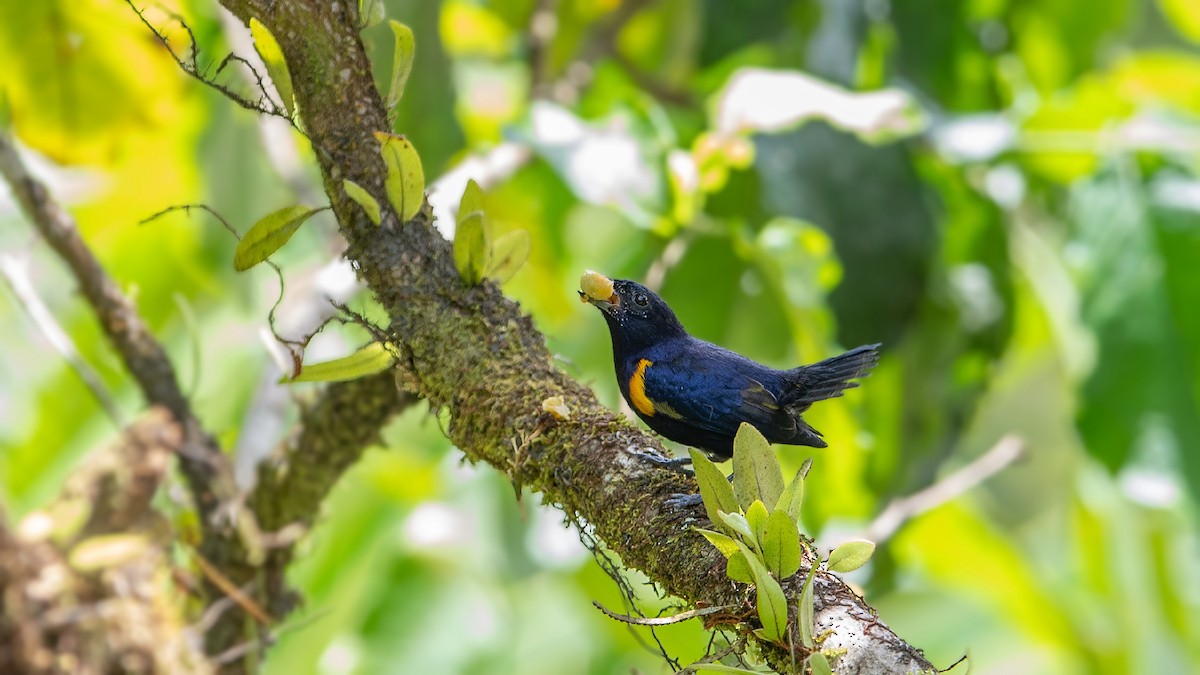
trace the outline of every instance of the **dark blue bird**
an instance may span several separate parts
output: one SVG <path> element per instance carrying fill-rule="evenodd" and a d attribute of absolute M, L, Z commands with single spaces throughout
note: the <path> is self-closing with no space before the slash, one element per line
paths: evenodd
<path fill-rule="evenodd" d="M 636 414 L 653 430 L 665 437 L 724 459 L 731 458 L 734 437 L 741 422 L 751 423 L 772 443 L 826 447 L 821 433 L 802 420 L 802 413 L 817 401 L 840 396 L 844 390 L 858 386 L 853 380 L 866 376 L 878 361 L 878 344 L 861 346 L 816 364 L 785 370 L 772 369 L 731 351 L 688 335 L 670 307 L 657 295 L 640 284 L 625 280 L 610 280 L 591 271 L 581 280 L 580 298 L 601 309 L 610 330 L 617 378 L 622 394 Z"/>

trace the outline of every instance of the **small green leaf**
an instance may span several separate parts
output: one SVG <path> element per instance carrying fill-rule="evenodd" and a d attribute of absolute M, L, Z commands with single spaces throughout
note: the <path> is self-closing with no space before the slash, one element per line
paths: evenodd
<path fill-rule="evenodd" d="M 740 535 L 744 540 L 755 544 L 755 540 L 753 531 L 744 515 L 740 513 L 726 513 L 722 511 L 718 513 L 719 520 L 727 526 L 734 532 Z"/>
<path fill-rule="evenodd" d="M 806 577 L 799 602 L 798 611 L 799 632 L 802 644 L 807 648 L 812 649 L 815 644 L 815 621 L 814 616 L 815 612 L 814 591 L 814 579 L 818 566 L 814 563 Z"/>
<path fill-rule="evenodd" d="M 284 383 L 299 382 L 326 382 L 352 380 L 382 372 L 391 367 L 395 360 L 395 356 L 390 346 L 379 342 L 374 342 L 348 356 L 322 363 L 304 365 L 297 376 L 290 379 L 285 377 L 279 381 Z"/>
<path fill-rule="evenodd" d="M 420 211 L 424 198 L 425 180 L 421 160 L 414 146 L 405 137 L 375 131 L 375 136 L 381 143 L 381 153 L 387 169 L 387 175 L 385 186 L 388 199 L 402 222 L 410 221 Z"/>
<path fill-rule="evenodd" d="M 727 575 L 731 580 L 748 584 L 754 583 L 754 577 L 750 566 L 744 554 L 739 550 L 727 559 Z"/>
<path fill-rule="evenodd" d="M 381 215 L 379 203 L 366 189 L 349 179 L 343 180 L 343 186 L 347 196 L 357 203 L 364 211 L 373 224 L 378 225 L 381 223 Z"/>
<path fill-rule="evenodd" d="M 480 187 L 474 179 L 469 179 L 461 198 L 458 213 L 457 211 L 456 223 L 460 223 L 471 213 L 484 211 L 484 193 Z"/>
<path fill-rule="evenodd" d="M 717 514 L 721 511 L 732 513 L 740 511 L 738 504 L 729 481 L 716 466 L 700 451 L 693 449 L 689 449 L 692 465 L 708 517 L 714 525 L 721 527 L 723 522 Z"/>
<path fill-rule="evenodd" d="M 872 556 L 876 546 L 873 542 L 866 540 L 851 540 L 840 545 L 832 551 L 827 562 L 827 567 L 830 571 L 842 573 L 853 571 L 865 565 Z"/>
<path fill-rule="evenodd" d="M 386 16 L 386 9 L 384 0 L 359 0 L 359 21 L 362 28 L 370 28 L 382 22 Z"/>
<path fill-rule="evenodd" d="M 766 567 L 781 580 L 786 579 L 794 575 L 799 569 L 802 558 L 802 551 L 799 539 L 799 533 L 795 523 L 785 511 L 776 511 L 767 518 L 763 533 L 760 538 L 761 549 Z"/>
<path fill-rule="evenodd" d="M 294 101 L 291 77 L 280 46 L 267 28 L 255 18 L 251 17 L 249 25 L 255 48 L 259 54 L 289 116 L 294 114 Z"/>
<path fill-rule="evenodd" d="M 813 675 L 833 675 L 831 667 L 825 655 L 820 652 L 815 652 L 809 656 L 809 665 Z"/>
<path fill-rule="evenodd" d="M 724 534 L 710 530 L 699 528 L 692 528 L 701 534 L 721 552 L 727 559 L 739 551 L 736 542 L 731 538 Z"/>
<path fill-rule="evenodd" d="M 402 96 L 413 65 L 415 49 L 415 39 L 412 31 L 407 25 L 391 19 L 390 25 L 394 34 L 394 55 L 391 82 L 387 98 L 387 107 L 389 123 L 394 121 L 397 107 Z"/>
<path fill-rule="evenodd" d="M 484 274 L 501 284 L 509 280 L 522 266 L 528 258 L 531 250 L 531 240 L 528 232 L 524 230 L 514 230 L 497 237 L 492 247 L 489 269 Z"/>
<path fill-rule="evenodd" d="M 753 552 L 744 544 L 739 542 L 739 548 L 746 559 L 752 571 L 756 588 L 757 602 L 759 617 L 768 640 L 779 643 L 785 634 L 788 619 L 787 604 L 783 591 L 778 582 L 772 578 L 766 568 Z"/>
<path fill-rule="evenodd" d="M 798 525 L 804 496 L 805 484 L 805 478 L 812 461 L 811 458 L 806 460 L 794 477 L 786 486 L 775 506 L 774 511 L 785 511 L 792 520 Z"/>
<path fill-rule="evenodd" d="M 489 243 L 482 213 L 477 211 L 471 214 L 457 225 L 453 247 L 455 263 L 460 276 L 466 285 L 473 286 L 481 282 L 488 263 Z"/>
<path fill-rule="evenodd" d="M 756 549 L 761 544 L 763 535 L 765 530 L 769 513 L 763 503 L 759 500 L 755 500 L 746 511 L 745 516 L 748 523 L 754 535 L 754 542 L 756 542 Z"/>
<path fill-rule="evenodd" d="M 740 505 L 745 509 L 757 498 L 767 504 L 777 504 L 783 489 L 782 473 L 777 459 L 769 443 L 752 425 L 743 422 L 740 426 L 734 441 L 733 464 L 733 490 Z"/>
<path fill-rule="evenodd" d="M 255 223 L 239 242 L 235 250 L 234 267 L 236 271 L 244 271 L 262 262 L 288 242 L 301 225 L 317 211 L 301 205 L 293 205 L 268 214 Z"/>

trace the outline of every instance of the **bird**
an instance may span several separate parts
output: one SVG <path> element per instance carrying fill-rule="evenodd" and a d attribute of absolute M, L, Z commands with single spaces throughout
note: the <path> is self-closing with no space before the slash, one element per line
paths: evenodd
<path fill-rule="evenodd" d="M 608 278 L 590 270 L 581 277 L 579 299 L 600 309 L 610 332 L 616 376 L 621 393 L 635 414 L 660 436 L 705 452 L 709 457 L 722 461 L 732 458 L 734 439 L 742 422 L 751 424 L 771 443 L 827 448 L 821 433 L 804 421 L 802 414 L 816 402 L 841 396 L 845 390 L 859 386 L 855 380 L 866 377 L 878 362 L 880 344 L 863 345 L 823 361 L 786 370 L 773 369 L 730 350 L 689 335 L 669 305 L 654 292 L 634 281 Z"/>

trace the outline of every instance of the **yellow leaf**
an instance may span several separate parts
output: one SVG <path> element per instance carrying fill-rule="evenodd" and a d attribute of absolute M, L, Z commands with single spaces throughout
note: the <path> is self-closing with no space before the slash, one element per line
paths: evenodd
<path fill-rule="evenodd" d="M 422 205 L 424 197 L 425 180 L 420 158 L 412 143 L 402 136 L 394 135 L 375 131 L 375 136 L 381 143 L 381 153 L 387 168 L 386 190 L 389 201 L 403 223 L 416 216 Z"/>
<path fill-rule="evenodd" d="M 514 230 L 497 238 L 492 248 L 489 266 L 485 276 L 489 277 L 501 284 L 509 280 L 522 266 L 528 258 L 531 250 L 531 240 L 529 234 L 524 230 Z"/>
<path fill-rule="evenodd" d="M 269 76 L 276 89 L 289 116 L 294 113 L 294 101 L 292 83 L 288 68 L 279 45 L 268 29 L 258 19 L 251 17 L 249 25 L 256 49 L 263 61 Z"/>
<path fill-rule="evenodd" d="M 293 378 L 283 378 L 280 382 L 327 382 L 352 380 L 382 372 L 391 367 L 395 360 L 395 356 L 390 346 L 384 343 L 374 342 L 348 356 L 330 361 L 303 366 L 299 374 Z"/>
<path fill-rule="evenodd" d="M 347 196 L 358 204 L 364 211 L 373 224 L 378 225 L 381 223 L 381 216 L 380 207 L 377 201 L 366 189 L 349 179 L 343 180 L 343 186 Z"/>

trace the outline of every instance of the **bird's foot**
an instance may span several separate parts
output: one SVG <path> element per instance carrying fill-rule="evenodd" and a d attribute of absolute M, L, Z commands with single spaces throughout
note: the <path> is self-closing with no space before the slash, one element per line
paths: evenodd
<path fill-rule="evenodd" d="M 634 450 L 629 450 L 630 454 L 642 460 L 660 467 L 687 475 L 694 475 L 694 472 L 686 467 L 691 464 L 691 457 L 666 458 L 656 454 Z"/>
<path fill-rule="evenodd" d="M 702 495 L 698 494 L 674 493 L 663 503 L 670 509 L 677 512 L 681 512 L 693 509 L 703 503 Z"/>

